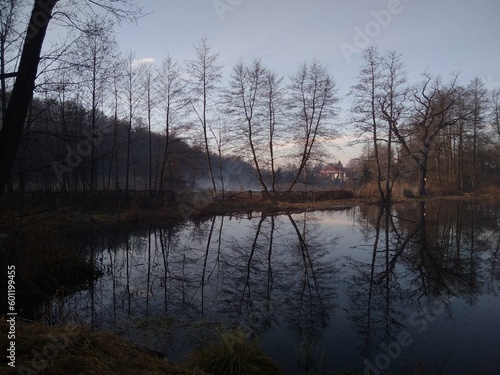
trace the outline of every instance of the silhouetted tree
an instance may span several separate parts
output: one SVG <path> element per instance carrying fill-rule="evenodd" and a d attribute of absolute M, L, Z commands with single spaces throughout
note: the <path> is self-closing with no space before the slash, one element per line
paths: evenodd
<path fill-rule="evenodd" d="M 298 170 L 289 186 L 287 190 L 291 191 L 293 187 L 298 181 L 307 164 L 313 156 L 319 145 L 319 138 L 323 136 L 327 136 L 331 135 L 331 121 L 335 114 L 335 105 L 337 102 L 335 82 L 328 72 L 327 67 L 315 59 L 310 63 L 303 63 L 293 77 L 289 88 L 290 94 L 290 104 L 294 112 L 293 121 L 293 130 L 296 136 L 296 141 L 300 150 L 298 156 Z"/>
<path fill-rule="evenodd" d="M 406 156 L 412 158 L 418 168 L 419 174 L 418 178 L 419 194 L 424 197 L 427 193 L 427 181 L 429 154 L 437 137 L 442 130 L 457 123 L 458 119 L 452 115 L 452 108 L 455 102 L 455 96 L 457 80 L 457 75 L 453 76 L 451 81 L 445 86 L 441 81 L 441 77 L 433 78 L 428 73 L 424 73 L 424 80 L 417 87 L 413 89 L 413 98 L 414 114 L 409 122 L 404 126 L 397 124 L 393 124 L 393 131 L 406 152 Z"/>
<path fill-rule="evenodd" d="M 201 43 L 194 48 L 195 58 L 187 62 L 186 66 L 186 70 L 189 76 L 189 96 L 188 100 L 196 116 L 197 121 L 202 126 L 204 144 L 208 167 L 214 193 L 216 193 L 217 189 L 210 155 L 209 136 L 209 114 L 212 108 L 217 86 L 221 79 L 221 72 L 222 68 L 218 62 L 218 53 L 212 51 L 212 47 L 209 44 L 207 38 L 202 38 Z"/>
<path fill-rule="evenodd" d="M 25 121 L 30 101 L 32 97 L 43 44 L 49 22 L 52 18 L 54 7 L 59 4 L 59 0 L 33 0 L 33 6 L 27 27 L 15 82 L 13 86 L 11 95 L 5 110 L 2 127 L 0 131 L 0 196 L 2 195 L 12 170 L 21 140 Z M 140 17 L 141 13 L 132 0 L 105 0 L 101 2 L 90 1 L 85 3 L 85 7 L 101 7 L 108 15 L 112 15 L 120 19 Z M 68 17 L 74 25 L 80 18 L 81 9 L 74 12 L 75 18 Z M 76 5 L 70 3 L 70 7 Z"/>

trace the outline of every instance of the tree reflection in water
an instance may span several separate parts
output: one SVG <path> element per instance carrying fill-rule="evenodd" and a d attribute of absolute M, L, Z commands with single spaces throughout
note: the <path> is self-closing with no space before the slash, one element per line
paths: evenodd
<path fill-rule="evenodd" d="M 465 346 L 447 343 L 436 348 L 450 330 L 449 326 L 462 327 L 464 315 L 459 309 L 468 308 L 468 317 L 480 319 L 485 295 L 496 306 L 500 306 L 499 292 L 500 224 L 499 204 L 471 201 L 428 201 L 381 207 L 368 205 L 337 212 L 314 212 L 273 215 L 260 214 L 212 217 L 206 220 L 159 227 L 150 226 L 141 230 L 109 231 L 105 233 L 78 233 L 74 237 L 104 275 L 83 289 L 59 301 L 53 300 L 39 310 L 51 324 L 60 321 L 81 321 L 93 327 L 117 330 L 140 344 L 165 353 L 173 360 L 213 336 L 214 326 L 229 328 L 244 327 L 253 334 L 264 338 L 263 346 L 282 363 L 288 373 L 331 371 L 334 366 L 363 369 L 363 359 L 374 359 L 382 351 L 381 344 L 394 342 L 402 331 L 408 331 L 414 343 L 411 350 L 402 351 L 391 364 L 443 359 L 452 351 L 456 354 L 447 366 L 461 368 L 471 354 L 459 352 Z M 440 304 L 440 316 L 432 316 L 433 327 L 421 335 L 415 323 Z M 498 319 L 483 336 L 491 338 L 500 335 Z M 348 358 L 338 358 L 339 353 L 351 353 Z M 490 367 L 490 355 L 481 364 Z"/>
<path fill-rule="evenodd" d="M 373 245 L 365 259 L 356 263 L 356 271 L 352 275 L 347 289 L 351 299 L 350 316 L 360 334 L 364 336 L 363 344 L 360 348 L 362 357 L 373 359 L 379 353 L 384 353 L 383 346 L 397 341 L 400 333 L 407 330 L 414 332 L 416 327 L 428 327 L 427 323 L 434 322 L 441 315 L 453 320 L 452 301 L 459 297 L 472 307 L 481 295 L 492 293 L 498 297 L 499 274 L 495 266 L 498 262 L 497 255 L 500 236 L 498 216 L 498 206 L 464 201 L 448 202 L 430 201 L 387 207 L 365 207 L 358 218 L 360 224 L 368 221 L 371 225 L 369 232 Z M 440 360 L 445 360 L 449 354 L 456 352 L 453 344 L 435 351 L 434 342 L 426 342 L 430 353 L 442 352 Z M 474 358 L 464 359 L 473 363 Z"/>

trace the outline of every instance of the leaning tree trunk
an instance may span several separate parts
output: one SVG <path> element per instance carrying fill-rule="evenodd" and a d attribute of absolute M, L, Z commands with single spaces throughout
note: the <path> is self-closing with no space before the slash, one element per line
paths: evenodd
<path fill-rule="evenodd" d="M 6 110 L 3 126 L 0 132 L 0 197 L 3 193 L 6 185 L 10 177 L 21 140 L 26 116 L 33 93 L 41 51 L 47 28 L 52 14 L 52 10 L 58 0 L 35 0 L 23 46 L 16 80 L 13 87 L 10 100 Z"/>

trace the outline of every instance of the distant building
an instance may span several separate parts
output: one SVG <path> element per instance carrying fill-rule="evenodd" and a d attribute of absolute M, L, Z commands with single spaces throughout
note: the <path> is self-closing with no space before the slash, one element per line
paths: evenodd
<path fill-rule="evenodd" d="M 347 180 L 347 172 L 340 161 L 336 164 L 329 164 L 323 168 L 320 172 L 321 177 L 322 176 L 327 177 L 333 181 L 342 182 L 343 182 Z"/>

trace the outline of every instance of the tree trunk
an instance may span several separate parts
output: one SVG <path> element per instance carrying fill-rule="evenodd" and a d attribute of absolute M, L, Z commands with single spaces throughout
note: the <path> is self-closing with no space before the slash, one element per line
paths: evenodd
<path fill-rule="evenodd" d="M 203 99 L 203 117 L 202 122 L 204 138 L 205 146 L 205 150 L 207 161 L 210 176 L 212 184 L 214 197 L 217 195 L 217 188 L 214 175 L 209 148 L 209 144 L 207 130 L 208 125 L 207 124 L 207 92 L 205 83 L 204 82 Z"/>
<path fill-rule="evenodd" d="M 269 146 L 270 152 L 271 172 L 272 174 L 271 191 L 274 192 L 276 191 L 275 187 L 276 183 L 276 174 L 274 160 L 273 138 L 273 133 L 274 132 L 270 131 Z"/>
<path fill-rule="evenodd" d="M 378 148 L 378 143 L 377 126 L 375 117 L 376 117 L 375 113 L 373 108 L 372 116 L 373 118 L 373 141 L 374 153 L 377 171 L 377 186 L 381 199 L 382 202 L 386 201 L 385 200 L 385 196 L 381 181 L 382 181 L 382 171 L 380 163 L 380 156 Z"/>
<path fill-rule="evenodd" d="M 125 190 L 126 196 L 128 199 L 129 187 L 130 165 L 130 152 L 131 134 L 132 120 L 130 119 L 128 124 L 127 127 L 127 139 L 126 160 L 126 173 Z"/>
<path fill-rule="evenodd" d="M 250 148 L 251 148 L 252 156 L 259 181 L 261 185 L 265 192 L 268 192 L 268 189 L 263 179 L 263 178 L 260 166 L 258 160 L 252 137 L 252 123 L 251 119 L 247 118 L 248 130 L 248 136 Z"/>
<path fill-rule="evenodd" d="M 151 198 L 153 193 L 152 180 L 152 137 L 151 122 L 152 124 L 151 115 L 151 88 L 149 84 L 148 86 L 147 93 L 148 99 L 147 97 L 148 102 L 147 107 L 148 107 L 147 111 L 148 115 L 148 124 L 149 146 L 149 190 L 150 196 Z"/>
<path fill-rule="evenodd" d="M 95 142 L 94 141 L 97 123 L 97 94 L 96 63 L 96 59 L 94 55 L 93 61 L 92 82 L 92 98 L 91 121 L 91 161 L 90 184 L 90 191 L 98 190 L 97 189 L 96 185 L 98 185 L 97 176 L 98 176 L 96 168 Z"/>
<path fill-rule="evenodd" d="M 426 187 L 427 179 L 427 168 L 428 154 L 428 150 L 426 154 L 425 151 L 422 155 L 422 158 L 420 162 L 419 181 L 419 195 L 423 197 L 427 195 Z"/>
<path fill-rule="evenodd" d="M 28 109 L 33 93 L 41 51 L 47 28 L 49 22 L 52 14 L 52 10 L 58 0 L 35 0 L 31 15 L 19 65 L 18 73 L 6 111 L 3 126 L 0 132 L 0 196 L 2 195 L 13 168 L 16 156 L 22 136 L 24 124 Z"/>
<path fill-rule="evenodd" d="M 166 130 L 165 146 L 162 165 L 160 176 L 160 191 L 171 190 L 171 185 L 170 187 L 171 181 L 167 180 L 167 186 L 165 189 L 165 185 L 164 183 L 166 170 L 167 162 L 169 159 L 170 136 L 169 134 L 170 132 L 169 128 L 170 118 L 170 111 L 171 110 L 167 109 L 166 120 Z M 169 162 L 169 169 L 171 168 Z"/>

